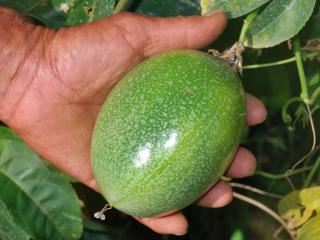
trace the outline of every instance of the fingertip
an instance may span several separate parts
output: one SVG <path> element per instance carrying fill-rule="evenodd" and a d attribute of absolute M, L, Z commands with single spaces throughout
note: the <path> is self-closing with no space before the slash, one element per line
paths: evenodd
<path fill-rule="evenodd" d="M 213 41 L 219 36 L 220 36 L 226 27 L 227 25 L 227 20 L 228 20 L 226 16 L 223 12 L 219 11 L 214 11 L 208 15 L 204 16 L 204 21 L 206 21 L 206 27 L 205 25 L 206 30 L 205 35 L 208 40 L 207 40 L 209 43 Z"/>
<path fill-rule="evenodd" d="M 179 212 L 174 213 L 167 216 L 155 218 L 147 218 L 135 217 L 138 221 L 151 229 L 156 232 L 160 234 L 170 234 L 174 235 L 181 236 L 186 234 L 188 229 L 188 224 L 187 220 L 183 214 Z"/>
<path fill-rule="evenodd" d="M 233 198 L 232 189 L 229 184 L 226 183 L 222 181 L 219 181 L 219 182 L 201 197 L 197 202 L 200 206 L 212 208 L 217 208 L 222 207 L 229 204 L 232 200 Z"/>
<path fill-rule="evenodd" d="M 256 159 L 254 155 L 251 152 L 245 148 L 240 147 L 226 174 L 228 177 L 235 178 L 241 178 L 251 176 L 254 172 L 256 168 Z"/>
<path fill-rule="evenodd" d="M 227 16 L 221 11 L 217 10 L 212 11 L 207 14 L 202 16 L 204 17 L 210 21 L 214 21 L 219 23 L 223 29 L 226 27 L 228 20 Z"/>
<path fill-rule="evenodd" d="M 145 45 L 144 52 L 146 57 L 171 49 L 197 49 L 205 47 L 217 38 L 223 31 L 227 23 L 227 19 L 224 14 L 220 12 L 217 12 L 209 16 L 199 16 L 177 17 L 164 18 L 154 17 L 150 17 L 148 18 L 153 25 L 147 32 L 148 40 Z"/>
<path fill-rule="evenodd" d="M 251 126 L 254 125 L 260 124 L 261 123 L 266 119 L 267 115 L 267 111 L 263 103 L 258 99 L 252 95 L 251 94 L 247 94 L 247 124 Z"/>

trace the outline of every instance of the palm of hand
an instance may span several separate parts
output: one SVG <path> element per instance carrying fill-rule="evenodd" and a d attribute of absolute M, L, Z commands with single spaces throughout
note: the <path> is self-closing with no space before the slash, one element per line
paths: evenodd
<path fill-rule="evenodd" d="M 15 80 L 10 86 L 6 100 L 8 101 L 5 122 L 17 132 L 34 150 L 47 159 L 82 182 L 97 190 L 91 171 L 90 162 L 90 149 L 91 135 L 98 112 L 104 100 L 114 85 L 130 68 L 149 56 L 167 49 L 178 48 L 198 48 L 211 41 L 223 30 L 224 19 L 221 14 L 206 20 L 195 17 L 187 19 L 154 19 L 126 14 L 122 14 L 105 20 L 69 29 L 65 29 L 55 32 L 49 30 L 36 28 L 33 33 L 38 41 L 36 46 L 29 55 L 28 59 L 21 66 L 21 74 L 16 76 Z M 183 233 L 186 228 L 186 221 L 180 213 L 176 213 L 170 216 L 160 219 L 137 219 L 156 231 L 164 233 Z M 231 200 L 231 191 L 227 184 L 220 183 L 198 202 L 205 206 L 222 206 Z M 248 166 L 242 173 L 238 166 L 229 169 L 229 175 L 239 177 L 250 174 L 254 166 L 254 158 L 246 151 L 242 149 L 236 158 L 246 161 Z M 255 117 L 249 112 L 252 117 L 247 122 L 254 124 L 260 122 L 264 118 L 265 112 L 256 100 L 251 97 L 250 104 L 261 112 Z"/>

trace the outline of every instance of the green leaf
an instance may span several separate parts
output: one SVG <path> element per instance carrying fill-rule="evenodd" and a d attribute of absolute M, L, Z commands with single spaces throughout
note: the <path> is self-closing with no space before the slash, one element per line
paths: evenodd
<path fill-rule="evenodd" d="M 32 17 L 38 20 L 47 26 L 53 28 L 58 28 L 64 26 L 67 19 L 67 15 L 61 11 L 55 10 L 50 0 L 13 0 L 15 1 L 9 0 L 0 0 L 0 6 L 3 6 L 14 9 L 20 12 L 22 15 Z"/>
<path fill-rule="evenodd" d="M 12 131 L 8 128 L 3 126 L 0 126 L 0 140 L 3 139 L 13 140 L 17 141 L 21 141 L 19 137 Z"/>
<path fill-rule="evenodd" d="M 178 0 L 174 1 L 170 0 L 164 0 L 160 1 L 156 0 L 142 0 L 136 10 L 137 12 L 153 16 L 161 16 L 166 17 L 170 16 L 187 15 L 199 15 L 200 13 L 200 5 L 199 0 L 193 1 L 195 0 Z"/>
<path fill-rule="evenodd" d="M 54 28 L 60 28 L 60 27 L 76 25 L 89 22 L 106 17 L 112 15 L 115 3 L 115 0 L 14 0 L 16 1 L 8 0 L 0 0 L 0 5 L 12 8 L 18 11 L 23 15 L 32 17 L 37 19 L 44 24 L 49 27 Z"/>
<path fill-rule="evenodd" d="M 305 128 L 309 122 L 309 117 L 307 109 L 305 105 L 306 104 L 301 103 L 296 110 L 294 116 L 295 114 L 295 117 L 296 121 L 300 121 L 303 127 Z"/>
<path fill-rule="evenodd" d="M 320 72 L 317 72 L 313 74 L 308 78 L 308 85 L 310 88 L 310 90 L 314 90 L 318 87 L 320 86 Z"/>
<path fill-rule="evenodd" d="M 37 155 L 22 142 L 2 136 L 8 136 L 7 131 L 0 128 L 0 184 L 1 188 L 0 195 L 0 199 L 5 205 L 13 219 L 15 225 L 19 226 L 21 229 L 34 239 L 53 239 L 57 240 L 64 239 L 79 239 L 82 231 L 82 224 L 80 207 L 79 201 L 71 185 L 65 179 L 50 171 L 48 169 Z"/>
<path fill-rule="evenodd" d="M 301 214 L 300 210 L 301 211 L 303 207 L 300 204 L 299 206 L 300 201 L 299 194 L 299 190 L 288 193 L 284 198 L 283 197 L 279 203 L 278 208 L 279 213 L 283 219 L 288 220 L 288 221 L 291 219 L 296 219 L 300 218 Z"/>
<path fill-rule="evenodd" d="M 308 24 L 307 29 L 307 35 L 308 39 L 315 39 L 320 38 L 320 9 L 317 14 L 311 17 L 311 18 Z"/>
<path fill-rule="evenodd" d="M 299 191 L 297 190 L 292 192 L 288 194 L 280 201 L 278 206 L 279 212 L 282 218 L 283 218 L 289 222 L 289 226 L 296 228 L 302 225 L 310 219 L 315 212 L 318 213 L 320 212 L 320 187 L 313 187 L 309 188 L 306 188 Z"/>
<path fill-rule="evenodd" d="M 246 38 L 245 43 L 246 46 L 254 48 L 265 48 L 274 46 L 283 42 L 289 39 L 298 33 L 306 23 L 310 17 L 312 13 L 315 6 L 316 0 L 273 0 L 270 4 L 256 19 L 249 27 Z"/>
<path fill-rule="evenodd" d="M 106 17 L 112 15 L 115 4 L 115 0 L 52 0 L 54 6 L 56 10 L 66 12 L 67 16 L 66 26 L 71 26 L 89 22 Z"/>
<path fill-rule="evenodd" d="M 202 14 L 203 15 L 214 10 L 218 9 L 222 11 L 230 18 L 236 18 L 244 15 L 256 9 L 264 4 L 270 0 L 245 0 L 247 1 L 239 0 L 201 0 L 201 4 Z"/>
<path fill-rule="evenodd" d="M 12 217 L 9 212 L 4 203 L 0 200 L 0 239 L 3 240 L 26 240 L 30 239 L 30 236 L 20 228 L 16 225 Z"/>
<path fill-rule="evenodd" d="M 298 231 L 297 240 L 319 240 L 320 232 L 320 215 L 318 215 L 310 220 L 301 227 Z"/>

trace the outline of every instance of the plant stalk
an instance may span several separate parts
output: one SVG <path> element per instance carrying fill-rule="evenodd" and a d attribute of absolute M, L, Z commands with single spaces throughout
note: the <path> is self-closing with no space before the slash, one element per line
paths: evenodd
<path fill-rule="evenodd" d="M 312 167 L 304 167 L 302 168 L 293 170 L 288 173 L 278 174 L 273 174 L 261 171 L 256 171 L 254 175 L 257 175 L 272 179 L 277 180 L 285 178 L 288 176 L 290 176 L 305 172 L 306 171 L 308 171 L 312 169 Z"/>
<path fill-rule="evenodd" d="M 317 172 L 317 171 L 320 167 L 320 156 L 319 156 L 316 161 L 308 176 L 307 177 L 307 178 L 304 184 L 304 188 L 309 187 L 311 184 L 313 179 Z"/>
<path fill-rule="evenodd" d="M 309 94 L 306 77 L 303 65 L 301 49 L 301 46 L 299 38 L 295 38 L 294 43 L 294 51 L 297 67 L 299 75 L 300 82 L 301 88 L 301 98 L 306 102 L 309 98 Z"/>
<path fill-rule="evenodd" d="M 310 151 L 297 162 L 295 163 L 291 169 L 292 170 L 293 170 L 299 165 L 310 157 L 312 156 L 313 152 L 315 149 L 317 141 L 316 131 L 313 118 L 312 115 L 311 110 L 309 105 L 305 103 L 306 104 L 307 112 L 308 110 L 308 115 L 310 123 L 311 130 L 312 136 L 312 145 Z"/>
<path fill-rule="evenodd" d="M 239 42 L 243 44 L 245 40 L 247 32 L 249 27 L 257 16 L 258 15 L 258 11 L 256 11 L 258 10 L 254 11 L 249 14 L 248 15 L 244 21 L 244 23 L 242 27 L 239 39 Z"/>
<path fill-rule="evenodd" d="M 263 68 L 268 67 L 281 65 L 291 63 L 296 61 L 296 59 L 297 58 L 293 57 L 291 58 L 290 58 L 282 60 L 275 62 L 268 63 L 262 64 L 257 64 L 244 66 L 243 69 L 248 69 Z"/>
<path fill-rule="evenodd" d="M 275 212 L 271 209 L 265 205 L 253 199 L 238 193 L 234 192 L 233 195 L 236 198 L 252 205 L 262 210 L 267 213 L 280 223 L 288 233 L 291 238 L 292 239 L 294 240 L 295 239 L 295 235 L 293 231 L 292 231 L 281 217 Z"/>
<path fill-rule="evenodd" d="M 286 59 L 274 62 L 260 64 L 256 64 L 243 66 L 243 69 L 253 69 L 269 67 L 282 65 L 290 63 L 296 62 L 296 58 L 295 56 L 287 59 Z M 303 58 L 315 57 L 315 53 L 313 52 L 309 53 L 305 53 L 303 56 Z M 318 52 L 317 54 L 319 54 Z"/>
<path fill-rule="evenodd" d="M 284 197 L 283 195 L 279 195 L 279 194 L 272 193 L 259 189 L 258 188 L 243 184 L 234 182 L 229 183 L 230 186 L 236 188 L 242 189 L 253 192 L 254 193 L 270 197 L 275 198 L 276 198 L 280 199 Z"/>
<path fill-rule="evenodd" d="M 315 104 L 314 103 L 320 95 L 320 87 L 318 87 L 313 93 L 310 99 L 308 99 L 307 103 L 311 105 Z"/>

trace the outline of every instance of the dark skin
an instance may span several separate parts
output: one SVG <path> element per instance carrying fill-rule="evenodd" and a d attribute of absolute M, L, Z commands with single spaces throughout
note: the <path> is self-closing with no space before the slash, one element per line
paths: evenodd
<path fill-rule="evenodd" d="M 84 25 L 56 31 L 33 25 L 11 10 L 0 8 L 0 71 L 2 75 L 0 82 L 0 120 L 16 131 L 29 146 L 46 159 L 91 188 L 99 191 L 91 172 L 90 159 L 90 146 L 92 130 L 101 105 L 112 88 L 125 74 L 128 70 L 146 58 L 166 50 L 183 48 L 198 49 L 210 43 L 220 35 L 226 24 L 226 19 L 223 14 L 217 13 L 204 17 L 195 16 L 191 17 L 161 18 L 149 17 L 126 13 L 121 13 L 105 19 Z M 157 218 L 135 218 L 158 233 L 182 235 L 186 233 L 188 224 L 186 219 L 179 211 L 168 216 Z M 255 170 L 255 158 L 249 151 L 241 147 L 225 175 L 234 178 L 250 176 Z M 219 182 L 197 201 L 199 205 L 207 207 L 220 207 L 229 203 L 232 199 L 232 190 L 227 183 Z M 266 118 L 266 111 L 262 103 L 254 97 L 247 94 L 247 123 L 251 126 L 261 123 Z"/>

